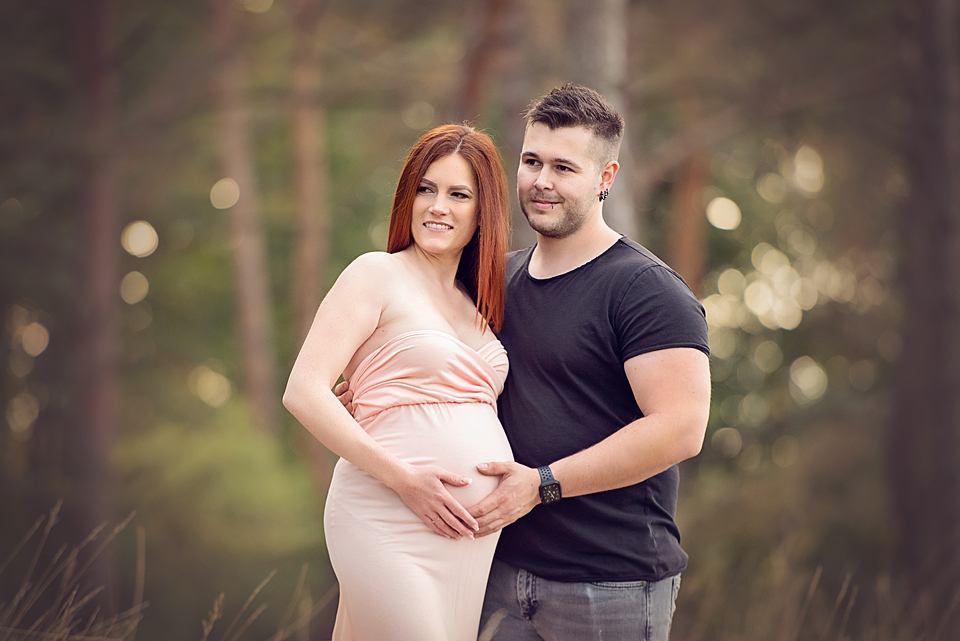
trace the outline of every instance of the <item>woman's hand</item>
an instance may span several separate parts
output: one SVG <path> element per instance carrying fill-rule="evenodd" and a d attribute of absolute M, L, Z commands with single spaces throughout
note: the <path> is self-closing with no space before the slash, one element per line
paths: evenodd
<path fill-rule="evenodd" d="M 458 539 L 465 538 L 472 540 L 479 526 L 476 521 L 464 507 L 451 495 L 444 484 L 461 487 L 469 484 L 471 480 L 436 466 L 406 464 L 401 478 L 391 485 L 408 507 L 433 531 L 448 538 Z"/>

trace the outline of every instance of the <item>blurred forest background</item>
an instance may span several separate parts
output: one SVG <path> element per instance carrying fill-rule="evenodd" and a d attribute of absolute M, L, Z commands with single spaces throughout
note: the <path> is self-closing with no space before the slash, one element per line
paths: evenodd
<path fill-rule="evenodd" d="M 406 150 L 428 126 L 468 119 L 494 134 L 510 177 L 515 174 L 525 105 L 556 85 L 575 80 L 599 90 L 621 109 L 628 123 L 621 168 L 606 211 L 608 223 L 652 249 L 683 275 L 707 308 L 712 348 L 713 406 L 704 451 L 684 466 L 679 519 L 689 557 L 674 625 L 674 640 L 959 639 L 960 582 L 960 1 L 954 0 L 145 0 L 3 0 L 0 11 L 0 640 L 42 615 L 87 625 L 94 607 L 118 623 L 99 637 L 160 641 L 199 639 L 327 638 L 337 603 L 321 529 L 322 503 L 333 460 L 281 407 L 281 389 L 319 300 L 341 270 L 360 253 L 384 248 L 392 191 Z M 514 210 L 514 248 L 529 245 L 533 235 Z M 33 525 L 62 500 L 58 524 Z M 248 628 L 226 624 L 241 611 Z M 111 533 L 134 510 L 127 528 Z"/>

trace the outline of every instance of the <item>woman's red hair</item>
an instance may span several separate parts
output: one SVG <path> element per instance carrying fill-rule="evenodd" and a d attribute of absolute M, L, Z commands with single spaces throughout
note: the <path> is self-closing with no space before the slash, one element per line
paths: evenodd
<path fill-rule="evenodd" d="M 469 292 L 476 305 L 478 313 L 495 332 L 500 330 L 504 311 L 504 284 L 508 227 L 507 222 L 507 181 L 497 149 L 489 136 L 466 125 L 444 125 L 427 132 L 413 146 L 404 164 L 397 187 L 391 213 L 387 251 L 393 253 L 403 250 L 413 242 L 411 227 L 413 204 L 420 183 L 429 166 L 438 159 L 454 154 L 460 155 L 473 170 L 477 185 L 477 213 L 478 229 L 464 249 L 460 259 L 457 276 Z"/>

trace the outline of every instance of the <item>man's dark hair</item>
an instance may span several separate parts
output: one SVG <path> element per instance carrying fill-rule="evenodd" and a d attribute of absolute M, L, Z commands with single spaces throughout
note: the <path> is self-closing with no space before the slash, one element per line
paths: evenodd
<path fill-rule="evenodd" d="M 533 103 L 524 114 L 527 126 L 534 123 L 541 123 L 546 125 L 552 130 L 560 128 L 581 126 L 590 130 L 600 143 L 598 153 L 601 164 L 617 158 L 624 128 L 624 121 L 620 114 L 595 90 L 573 83 L 567 83 L 554 89 Z"/>

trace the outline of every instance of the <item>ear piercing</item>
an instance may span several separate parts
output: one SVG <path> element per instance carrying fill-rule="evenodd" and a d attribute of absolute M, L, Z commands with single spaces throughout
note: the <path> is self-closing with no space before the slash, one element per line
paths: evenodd
<path fill-rule="evenodd" d="M 609 195 L 609 189 L 604 189 L 606 190 L 601 191 L 598 197 L 600 202 L 604 201 Z"/>

